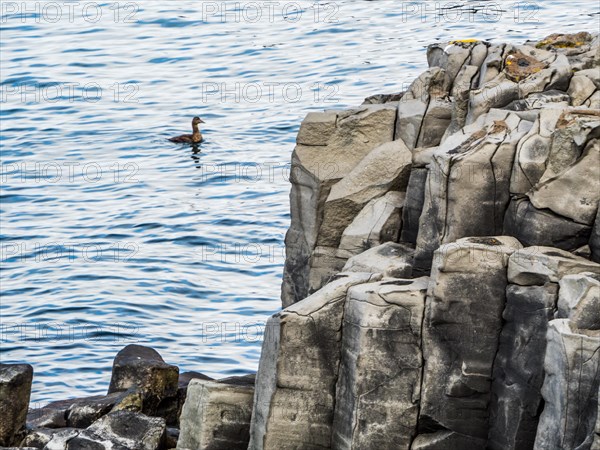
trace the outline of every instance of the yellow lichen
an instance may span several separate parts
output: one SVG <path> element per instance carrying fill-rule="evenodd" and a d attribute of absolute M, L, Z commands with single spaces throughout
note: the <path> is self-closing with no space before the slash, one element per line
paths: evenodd
<path fill-rule="evenodd" d="M 457 40 L 450 41 L 450 44 L 471 43 L 475 43 L 480 41 L 478 39 L 474 39 L 470 38 L 469 39 L 465 39 Z"/>

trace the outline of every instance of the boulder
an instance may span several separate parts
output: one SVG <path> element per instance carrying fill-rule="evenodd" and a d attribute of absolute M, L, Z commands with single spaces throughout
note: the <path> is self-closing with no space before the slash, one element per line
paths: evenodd
<path fill-rule="evenodd" d="M 571 326 L 568 319 L 558 319 L 551 322 L 547 334 L 547 347 L 544 364 L 545 376 L 542 392 L 545 403 L 538 427 L 535 444 L 535 450 L 550 449 L 564 450 L 571 449 L 589 449 L 593 443 L 598 409 L 598 394 L 600 379 L 600 331 L 588 332 L 582 335 L 579 330 Z"/>
<path fill-rule="evenodd" d="M 529 94 L 556 89 L 563 91 L 567 89 L 571 74 L 571 66 L 566 56 L 528 46 L 498 45 L 490 48 L 481 69 L 478 87 L 471 91 L 469 109 L 466 124 L 473 123 L 478 117 L 494 108 L 502 108 L 516 100 L 526 98 Z"/>
<path fill-rule="evenodd" d="M 396 140 L 382 145 L 374 149 L 345 177 L 333 186 L 324 205 L 324 214 L 317 241 L 318 246 L 338 247 L 344 230 L 352 221 L 367 203 L 384 195 L 389 191 L 405 191 L 410 173 L 412 155 L 402 140 Z"/>
<path fill-rule="evenodd" d="M 143 399 L 143 407 L 142 412 L 152 415 L 156 414 L 161 403 L 167 399 L 177 397 L 179 371 L 178 367 L 167 364 L 155 349 L 133 344 L 127 346 L 118 353 L 113 363 L 113 371 L 108 393 L 121 392 L 134 388 L 141 392 Z"/>
<path fill-rule="evenodd" d="M 559 283 L 560 287 L 558 302 L 557 318 L 568 318 L 572 327 L 584 330 L 600 330 L 600 274 L 596 273 L 584 273 L 563 276 Z"/>
<path fill-rule="evenodd" d="M 344 231 L 340 243 L 339 248 L 346 251 L 350 254 L 355 255 L 386 242 L 397 242 L 402 225 L 402 209 L 404 205 L 405 194 L 397 191 L 391 191 L 383 196 L 369 202 L 359 213 L 348 227 Z"/>
<path fill-rule="evenodd" d="M 349 289 L 345 307 L 343 328 L 342 353 L 336 395 L 332 442 L 332 448 L 340 449 L 409 450 L 412 439 L 416 432 L 423 361 L 420 348 L 421 340 L 421 326 L 429 278 L 420 278 L 415 280 L 388 279 L 380 282 L 357 285 Z"/>
<path fill-rule="evenodd" d="M 433 156 L 426 184 L 424 205 L 420 219 L 415 258 L 415 267 L 424 270 L 430 267 L 432 254 L 440 245 L 468 236 L 481 236 L 501 234 L 506 207 L 510 198 L 509 186 L 511 169 L 517 143 L 530 127 L 532 123 L 520 119 L 516 114 L 504 111 L 496 111 L 482 118 L 483 128 L 477 123 L 450 137 L 443 142 Z M 477 205 L 477 214 L 474 214 L 473 205 Z"/>
<path fill-rule="evenodd" d="M 115 392 L 105 396 L 94 396 L 64 400 L 53 402 L 43 407 L 28 414 L 27 421 L 28 426 L 32 428 L 61 428 L 65 427 L 78 428 L 86 428 L 98 419 L 109 412 L 124 398 L 124 392 Z"/>
<path fill-rule="evenodd" d="M 366 105 L 352 110 L 336 112 L 312 113 L 307 116 L 301 125 L 296 147 L 292 155 L 292 163 L 290 179 L 292 186 L 290 197 L 291 225 L 286 235 L 286 259 L 282 287 L 282 301 L 284 308 L 308 296 L 310 292 L 309 280 L 313 265 L 321 263 L 317 260 L 312 264 L 313 254 L 320 234 L 320 226 L 324 213 L 324 203 L 328 196 L 332 186 L 351 172 L 357 164 L 375 148 L 394 139 L 394 127 L 396 120 L 396 104 Z M 324 281 L 329 276 L 323 275 Z"/>
<path fill-rule="evenodd" d="M 549 321 L 553 320 L 556 306 L 558 287 L 556 283 L 549 282 L 538 286 L 521 286 L 509 284 L 506 291 L 507 302 L 502 316 L 505 322 L 500 335 L 498 352 L 494 364 L 488 445 L 489 450 L 524 449 L 533 449 L 542 402 L 541 389 L 544 377 L 543 363 L 546 346 L 546 333 Z"/>
<path fill-rule="evenodd" d="M 594 274 L 600 274 L 600 265 L 562 250 L 550 247 L 533 246 L 525 248 L 512 254 L 509 260 L 508 271 L 508 279 L 510 283 L 526 286 L 537 285 L 543 285 L 548 282 L 557 283 L 564 277 L 571 274 L 577 274 L 581 272 L 590 272 Z"/>
<path fill-rule="evenodd" d="M 237 378 L 218 381 L 211 381 L 196 379 L 190 382 L 181 418 L 181 431 L 177 445 L 178 450 L 244 450 L 248 449 L 250 423 L 253 403 L 254 389 L 253 380 L 243 379 Z"/>
<path fill-rule="evenodd" d="M 535 208 L 527 198 L 514 197 L 510 202 L 504 218 L 504 233 L 515 237 L 525 246 L 547 246 L 570 251 L 574 251 L 588 243 L 591 235 L 591 226 L 575 222 L 567 218 L 555 214 L 550 211 Z"/>
<path fill-rule="evenodd" d="M 329 447 L 333 421 L 336 384 L 341 353 L 342 321 L 347 290 L 354 285 L 376 281 L 381 278 L 371 274 L 342 273 L 323 288 L 305 299 L 283 310 L 269 319 L 266 327 L 256 384 L 251 426 L 249 450 L 273 449 L 284 450 L 298 449 L 315 450 Z"/>
<path fill-rule="evenodd" d="M 437 448 L 449 449 L 455 432 L 461 434 L 466 447 L 484 450 L 487 440 L 492 371 L 502 325 L 502 314 L 505 305 L 507 280 L 506 271 L 510 255 L 522 247 L 516 239 L 506 236 L 465 238 L 451 244 L 442 245 L 435 253 L 423 324 L 423 355 L 425 359 L 419 419 L 419 435 L 435 434 L 430 445 L 422 444 L 420 448 L 426 449 Z M 452 432 L 440 442 L 439 432 Z M 432 439 L 421 438 L 427 443 Z"/>
<path fill-rule="evenodd" d="M 0 364 L 0 414 L 2 418 L 0 421 L 0 446 L 10 446 L 18 444 L 24 438 L 24 430 L 28 411 L 33 375 L 33 367 L 27 364 Z"/>
<path fill-rule="evenodd" d="M 405 245 L 389 242 L 370 249 L 349 259 L 343 268 L 343 272 L 350 272 L 382 274 L 384 277 L 399 278 L 403 278 L 410 277 L 412 272 L 412 266 L 413 250 Z"/>

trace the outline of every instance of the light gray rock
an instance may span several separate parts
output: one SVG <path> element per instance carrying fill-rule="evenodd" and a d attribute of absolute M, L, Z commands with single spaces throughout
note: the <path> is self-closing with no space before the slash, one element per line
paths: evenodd
<path fill-rule="evenodd" d="M 492 46 L 482 66 L 478 89 L 471 90 L 469 112 L 466 123 L 473 123 L 477 118 L 491 109 L 504 107 L 514 101 L 525 98 L 530 94 L 555 89 L 566 91 L 571 75 L 571 67 L 566 56 L 528 46 L 501 45 Z"/>
<path fill-rule="evenodd" d="M 0 421 L 0 446 L 10 446 L 15 445 L 21 441 L 24 436 L 24 431 L 29 404 L 33 374 L 33 367 L 27 364 L 0 364 L 0 416 L 3 418 Z"/>
<path fill-rule="evenodd" d="M 375 283 L 362 284 L 349 289 L 345 307 L 340 371 L 337 387 L 332 443 L 332 448 L 338 449 L 409 450 L 411 441 L 416 432 L 422 368 L 421 341 L 421 327 L 428 283 L 428 277 L 414 280 L 389 279 Z"/>
<path fill-rule="evenodd" d="M 437 67 L 432 67 L 419 76 L 411 85 L 398 104 L 398 119 L 396 123 L 396 139 L 401 139 L 410 150 L 420 147 L 434 146 L 438 145 L 451 119 L 452 113 L 452 104 L 448 97 L 451 85 L 451 80 L 444 69 Z"/>
<path fill-rule="evenodd" d="M 596 274 L 600 274 L 600 265 L 562 250 L 550 247 L 535 246 L 533 247 L 528 247 L 516 252 L 510 257 L 508 268 L 508 279 L 510 283 L 526 286 L 537 285 L 542 285 L 548 282 L 557 283 L 567 275 L 588 272 Z"/>
<path fill-rule="evenodd" d="M 580 158 L 571 166 L 560 174 L 536 185 L 528 195 L 533 206 L 538 209 L 548 209 L 561 216 L 569 218 L 575 222 L 592 225 L 596 215 L 600 198 L 600 150 L 600 140 L 595 139 L 589 143 Z"/>
<path fill-rule="evenodd" d="M 177 449 L 184 450 L 244 450 L 248 449 L 250 423 L 253 403 L 254 389 L 253 383 L 230 383 L 225 380 L 219 382 L 195 379 L 191 381 L 188 387 L 187 396 L 183 409 L 181 419 L 181 432 L 177 445 Z"/>
<path fill-rule="evenodd" d="M 389 242 L 370 249 L 349 259 L 343 268 L 343 272 L 375 273 L 381 274 L 385 277 L 398 278 L 402 278 L 411 277 L 412 269 L 413 250 L 405 245 Z"/>
<path fill-rule="evenodd" d="M 297 144 L 292 156 L 292 163 L 290 179 L 292 186 L 290 197 L 291 224 L 285 239 L 286 247 L 286 259 L 282 287 L 282 301 L 284 308 L 308 296 L 310 292 L 309 279 L 314 265 L 321 266 L 325 272 L 327 259 L 319 258 L 313 263 L 313 253 L 317 245 L 324 213 L 324 204 L 333 185 L 350 173 L 359 162 L 375 148 L 394 139 L 394 128 L 396 120 L 396 103 L 380 105 L 366 105 L 349 111 L 316 113 L 309 114 L 302 123 Z M 328 279 L 328 274 L 324 273 L 323 279 Z"/>
<path fill-rule="evenodd" d="M 583 272 L 578 274 L 567 275 L 562 278 L 559 283 L 560 287 L 558 305 L 557 318 L 568 318 L 572 327 L 584 330 L 600 330 L 600 274 L 596 273 Z"/>
<path fill-rule="evenodd" d="M 419 444 L 421 449 L 440 448 L 451 448 L 448 440 L 454 439 L 452 433 L 460 433 L 469 448 L 484 449 L 488 433 L 488 423 L 492 370 L 502 325 L 502 315 L 506 299 L 506 269 L 510 255 L 522 247 L 518 241 L 510 236 L 465 238 L 451 244 L 442 245 L 435 253 L 423 325 L 423 353 L 425 360 L 419 421 L 419 435 L 452 431 L 440 442 L 439 435 L 435 435 L 431 445 Z M 424 437 L 420 439 L 427 442 L 428 438 Z"/>
<path fill-rule="evenodd" d="M 542 392 L 545 403 L 540 419 L 534 449 L 539 450 L 545 449 L 568 450 L 574 449 L 583 450 L 590 449 L 594 438 L 594 432 L 598 410 L 598 392 L 600 380 L 600 331 L 595 331 L 580 335 L 580 330 L 570 327 L 568 318 L 551 321 L 547 335 L 547 347 L 544 364 L 545 376 Z"/>
<path fill-rule="evenodd" d="M 156 413 L 161 402 L 168 398 L 176 399 L 178 387 L 179 369 L 175 366 L 167 364 L 156 350 L 143 346 L 132 344 L 127 346 L 118 353 L 113 363 L 113 371 L 108 393 L 120 392 L 135 388 L 143 395 L 143 407 L 142 412 L 152 415 Z"/>
<path fill-rule="evenodd" d="M 394 191 L 390 191 L 382 197 L 370 201 L 359 213 L 348 227 L 344 231 L 340 243 L 339 248 L 348 252 L 353 255 L 359 254 L 368 249 L 379 245 L 386 242 L 398 242 L 400 232 L 402 225 L 402 209 L 404 205 L 405 193 Z"/>
<path fill-rule="evenodd" d="M 521 120 L 516 114 L 505 111 L 496 111 L 483 119 L 483 128 L 477 123 L 445 140 L 434 154 L 426 184 L 424 205 L 420 219 L 415 258 L 415 267 L 425 270 L 430 266 L 433 253 L 440 245 L 468 236 L 481 236 L 501 234 L 506 207 L 509 201 L 509 191 L 510 173 L 517 143 L 532 123 Z M 477 214 L 474 213 L 474 205 L 477 205 Z"/>
<path fill-rule="evenodd" d="M 391 190 L 398 191 L 406 191 L 412 160 L 412 154 L 401 140 L 395 141 L 386 143 L 374 149 L 345 177 L 333 186 L 324 206 L 324 214 L 317 241 L 318 246 L 338 247 L 343 232 L 366 204 L 372 200 L 380 197 Z"/>
<path fill-rule="evenodd" d="M 574 106 L 580 106 L 585 104 L 596 91 L 597 87 L 593 80 L 587 76 L 580 73 L 576 73 L 571 80 L 569 87 L 567 91 L 572 100 L 571 104 Z"/>
<path fill-rule="evenodd" d="M 549 321 L 553 320 L 558 294 L 558 284 L 549 282 L 540 286 L 528 286 L 508 285 L 506 292 L 507 302 L 502 316 L 505 322 L 500 335 L 498 352 L 494 364 L 491 402 L 490 407 L 490 427 L 488 439 L 488 448 L 492 450 L 519 449 L 532 449 L 534 444 L 542 401 L 541 390 L 544 377 L 543 363 L 546 346 L 546 333 Z M 512 258 L 519 252 L 514 252 Z"/>
<path fill-rule="evenodd" d="M 548 211 L 535 208 L 527 198 L 514 197 L 511 201 L 506 212 L 504 220 L 504 234 L 514 236 L 525 246 L 548 246 L 570 251 L 574 251 L 588 243 L 591 235 L 591 226 L 578 223 Z"/>
<path fill-rule="evenodd" d="M 315 450 L 330 447 L 335 398 L 335 389 L 340 361 L 343 313 L 347 290 L 354 285 L 376 281 L 381 278 L 372 274 L 342 273 L 327 285 L 307 298 L 285 309 L 268 320 L 257 377 L 250 436 L 249 450 L 287 450 L 298 449 Z"/>

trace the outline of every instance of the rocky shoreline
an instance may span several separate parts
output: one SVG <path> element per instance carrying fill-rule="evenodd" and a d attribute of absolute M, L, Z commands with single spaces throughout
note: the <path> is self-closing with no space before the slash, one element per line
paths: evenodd
<path fill-rule="evenodd" d="M 258 374 L 214 380 L 200 373 L 181 373 L 151 348 L 130 344 L 116 356 L 108 395 L 54 402 L 36 411 L 28 411 L 33 369 L 28 365 L 0 365 L 0 446 L 51 449 L 233 450 L 237 449 L 484 450 L 599 450 L 600 319 L 600 36 L 583 32 L 573 35 L 556 34 L 518 46 L 469 40 L 428 47 L 429 68 L 403 93 L 372 95 L 357 109 L 308 114 L 302 124 L 292 158 L 291 225 L 286 238 L 286 260 L 282 290 L 283 310 L 268 320 Z"/>

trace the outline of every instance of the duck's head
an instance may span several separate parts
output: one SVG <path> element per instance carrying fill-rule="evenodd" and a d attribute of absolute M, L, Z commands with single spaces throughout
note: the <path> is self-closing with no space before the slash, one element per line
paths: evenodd
<path fill-rule="evenodd" d="M 192 125 L 196 126 L 197 125 L 201 123 L 206 123 L 199 117 L 197 116 L 193 118 Z"/>

